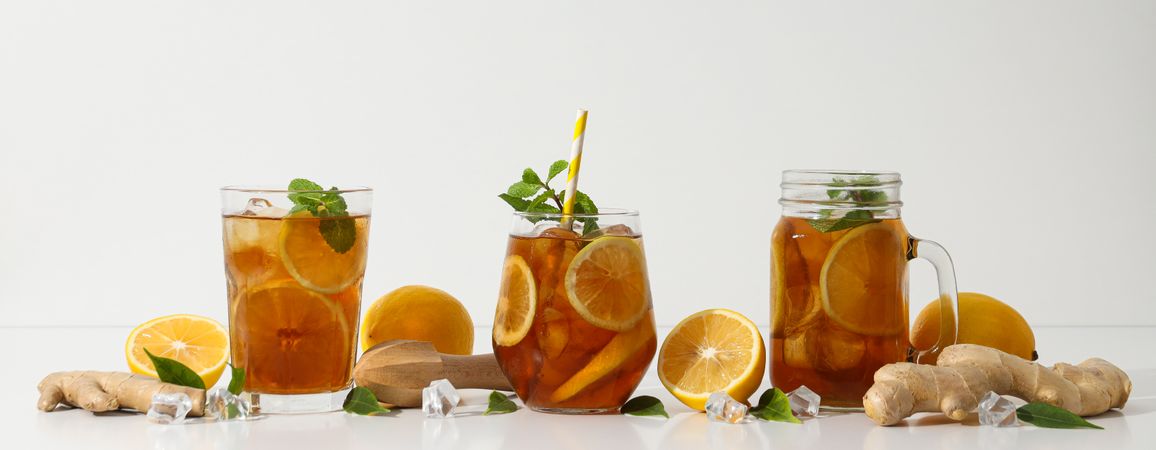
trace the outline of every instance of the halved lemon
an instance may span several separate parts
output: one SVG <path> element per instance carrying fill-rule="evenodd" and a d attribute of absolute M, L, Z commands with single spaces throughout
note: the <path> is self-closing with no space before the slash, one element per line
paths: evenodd
<path fill-rule="evenodd" d="M 758 388 L 763 378 L 766 361 L 763 339 L 755 324 L 739 313 L 724 309 L 709 309 L 687 317 L 672 329 L 659 351 L 658 374 L 661 382 L 673 395 L 689 407 L 702 411 L 710 394 L 723 390 L 738 401 L 746 401 Z"/>
<path fill-rule="evenodd" d="M 883 336 L 900 333 L 907 324 L 902 297 L 902 283 L 905 272 L 904 238 L 894 227 L 886 223 L 874 223 L 854 228 L 839 240 L 830 251 L 822 267 L 820 278 L 820 288 L 824 312 L 837 324 L 849 331 L 862 335 Z"/>
<path fill-rule="evenodd" d="M 568 267 L 565 278 L 565 285 L 570 304 L 583 319 L 598 327 L 615 331 L 629 330 L 636 325 L 646 312 L 650 302 L 644 255 L 642 249 L 631 237 L 602 237 L 594 240 L 577 253 Z"/>
<path fill-rule="evenodd" d="M 341 292 L 363 275 L 366 259 L 367 232 L 366 221 L 352 218 L 341 220 L 354 220 L 357 235 L 353 247 L 343 253 L 336 252 L 325 240 L 320 231 L 321 220 L 338 220 L 315 218 L 307 211 L 300 211 L 283 218 L 280 231 L 278 252 L 285 267 L 293 278 L 303 286 L 326 295 Z"/>
<path fill-rule="evenodd" d="M 517 255 L 510 255 L 504 265 L 499 299 L 494 321 L 493 338 L 496 344 L 502 346 L 513 346 L 520 342 L 528 333 L 532 325 L 535 313 L 537 298 L 536 287 L 532 271 L 523 258 Z"/>
<path fill-rule="evenodd" d="M 157 378 L 157 372 L 144 350 L 146 348 L 155 355 L 177 360 L 187 366 L 199 375 L 207 387 L 213 386 L 219 379 L 228 360 L 229 352 L 228 333 L 224 326 L 210 318 L 195 315 L 177 314 L 152 319 L 136 327 L 128 336 L 125 346 L 126 359 L 130 370 L 134 373 Z"/>

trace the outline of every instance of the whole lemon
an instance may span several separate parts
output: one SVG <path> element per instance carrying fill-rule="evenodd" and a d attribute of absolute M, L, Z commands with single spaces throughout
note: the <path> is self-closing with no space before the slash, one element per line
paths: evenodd
<path fill-rule="evenodd" d="M 1034 360 L 1035 346 L 1034 334 L 1027 322 L 1015 309 L 999 300 L 983 294 L 968 292 L 959 292 L 958 297 L 959 324 L 957 342 L 981 345 L 997 349 L 1030 360 Z M 917 348 L 930 348 L 938 340 L 940 324 L 940 311 L 937 302 L 932 301 L 919 314 L 912 329 L 911 338 L 912 344 Z"/>
<path fill-rule="evenodd" d="M 442 290 L 427 286 L 413 285 L 402 287 L 390 292 L 378 299 L 368 308 L 360 328 L 360 341 L 362 352 L 385 340 L 402 339 L 431 342 L 438 352 L 459 355 L 470 355 L 473 349 L 474 331 L 473 322 L 466 308 L 454 297 Z"/>

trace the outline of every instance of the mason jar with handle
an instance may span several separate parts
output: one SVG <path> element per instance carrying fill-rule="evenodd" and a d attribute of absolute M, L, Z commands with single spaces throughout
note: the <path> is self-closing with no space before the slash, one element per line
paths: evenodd
<path fill-rule="evenodd" d="M 885 364 L 908 360 L 931 364 L 941 349 L 956 342 L 957 303 L 954 270 L 949 255 L 940 244 L 910 236 L 900 217 L 900 174 L 896 172 L 789 170 L 782 175 L 782 216 L 772 236 L 770 377 L 773 385 L 787 391 L 804 385 L 819 394 L 825 407 L 860 409 L 862 396 L 873 383 L 874 372 Z M 923 258 L 932 263 L 938 276 L 942 325 L 938 342 L 930 348 L 913 348 L 908 339 L 908 260 Z"/>

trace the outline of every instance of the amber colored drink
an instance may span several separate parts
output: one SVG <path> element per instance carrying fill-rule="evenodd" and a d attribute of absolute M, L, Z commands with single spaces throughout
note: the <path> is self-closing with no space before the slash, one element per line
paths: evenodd
<path fill-rule="evenodd" d="M 369 215 L 355 216 L 342 219 L 318 218 L 304 212 L 287 216 L 227 215 L 223 217 L 232 365 L 246 369 L 245 391 L 266 394 L 309 394 L 339 391 L 350 386 L 359 314 L 360 291 L 366 262 Z M 344 253 L 335 252 L 326 242 L 319 231 L 325 221 L 351 220 L 358 232 L 355 243 Z"/>
<path fill-rule="evenodd" d="M 783 217 L 775 228 L 772 239 L 772 328 L 770 371 L 772 384 L 786 391 L 805 385 L 821 395 L 823 404 L 838 407 L 857 407 L 862 405 L 862 397 L 873 382 L 873 373 L 883 365 L 904 360 L 908 353 L 906 267 L 909 245 L 901 219 L 886 219 L 870 225 L 824 233 L 817 230 L 803 217 Z M 841 289 L 861 292 L 870 304 L 846 305 L 847 300 L 831 297 L 839 292 L 828 292 L 829 299 L 824 302 L 823 281 L 827 282 L 829 291 Z M 829 256 L 848 235 L 854 239 L 838 250 L 847 253 L 827 267 L 827 280 L 821 279 Z M 841 268 L 840 264 L 855 265 Z"/>
<path fill-rule="evenodd" d="M 651 299 L 641 247 L 641 237 L 619 226 L 620 235 L 589 239 L 563 228 L 551 228 L 534 236 L 510 235 L 495 327 L 517 314 L 510 299 L 527 295 L 527 278 L 533 294 L 533 317 L 527 333 L 515 342 L 503 342 L 495 331 L 494 351 L 501 367 L 520 398 L 532 409 L 549 412 L 576 413 L 615 413 L 628 399 L 643 377 L 654 356 L 657 345 Z M 624 279 L 632 278 L 637 289 L 619 289 L 603 284 L 593 288 L 581 271 L 568 271 L 580 254 L 597 253 L 592 261 L 620 250 L 637 257 L 607 270 Z M 567 286 L 569 276 L 572 287 L 582 294 L 597 291 L 588 307 L 572 297 Z M 591 323 L 575 308 L 576 304 L 601 317 L 600 324 Z M 617 305 L 627 309 L 639 304 L 638 313 L 614 309 Z M 604 319 L 614 315 L 633 318 L 629 320 Z M 592 273 L 591 281 L 604 273 Z M 606 252 L 593 252 L 592 245 Z"/>

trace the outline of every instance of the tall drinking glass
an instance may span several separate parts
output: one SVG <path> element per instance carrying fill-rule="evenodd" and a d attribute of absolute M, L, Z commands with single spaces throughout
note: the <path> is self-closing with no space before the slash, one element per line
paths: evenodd
<path fill-rule="evenodd" d="M 251 395 L 253 407 L 265 413 L 338 411 L 349 387 L 356 346 L 362 282 L 366 263 L 372 193 L 368 187 L 316 192 L 240 187 L 221 188 L 225 263 L 228 288 L 228 306 L 232 365 L 246 370 L 244 391 Z M 289 194 L 312 196 L 339 194 L 346 206 L 345 214 L 321 208 L 294 210 Z"/>
<path fill-rule="evenodd" d="M 565 216 L 553 213 L 515 213 L 507 249 L 493 331 L 493 347 L 501 368 L 524 403 L 533 410 L 556 413 L 593 414 L 617 412 L 639 384 L 655 354 L 657 344 L 648 277 L 638 213 L 633 211 L 603 209 L 599 214 Z"/>
<path fill-rule="evenodd" d="M 772 240 L 771 292 L 772 330 L 769 371 L 773 385 L 788 391 L 804 385 L 821 395 L 824 406 L 860 409 L 863 395 L 872 384 L 875 371 L 886 364 L 911 359 L 916 362 L 933 362 L 939 350 L 956 341 L 956 291 L 953 265 L 946 251 L 938 244 L 910 236 L 900 217 L 900 174 L 892 172 L 786 170 L 782 175 L 782 217 L 774 230 Z M 932 263 L 938 275 L 942 324 L 938 343 L 933 348 L 913 349 L 908 339 L 908 261 L 920 257 Z"/>

